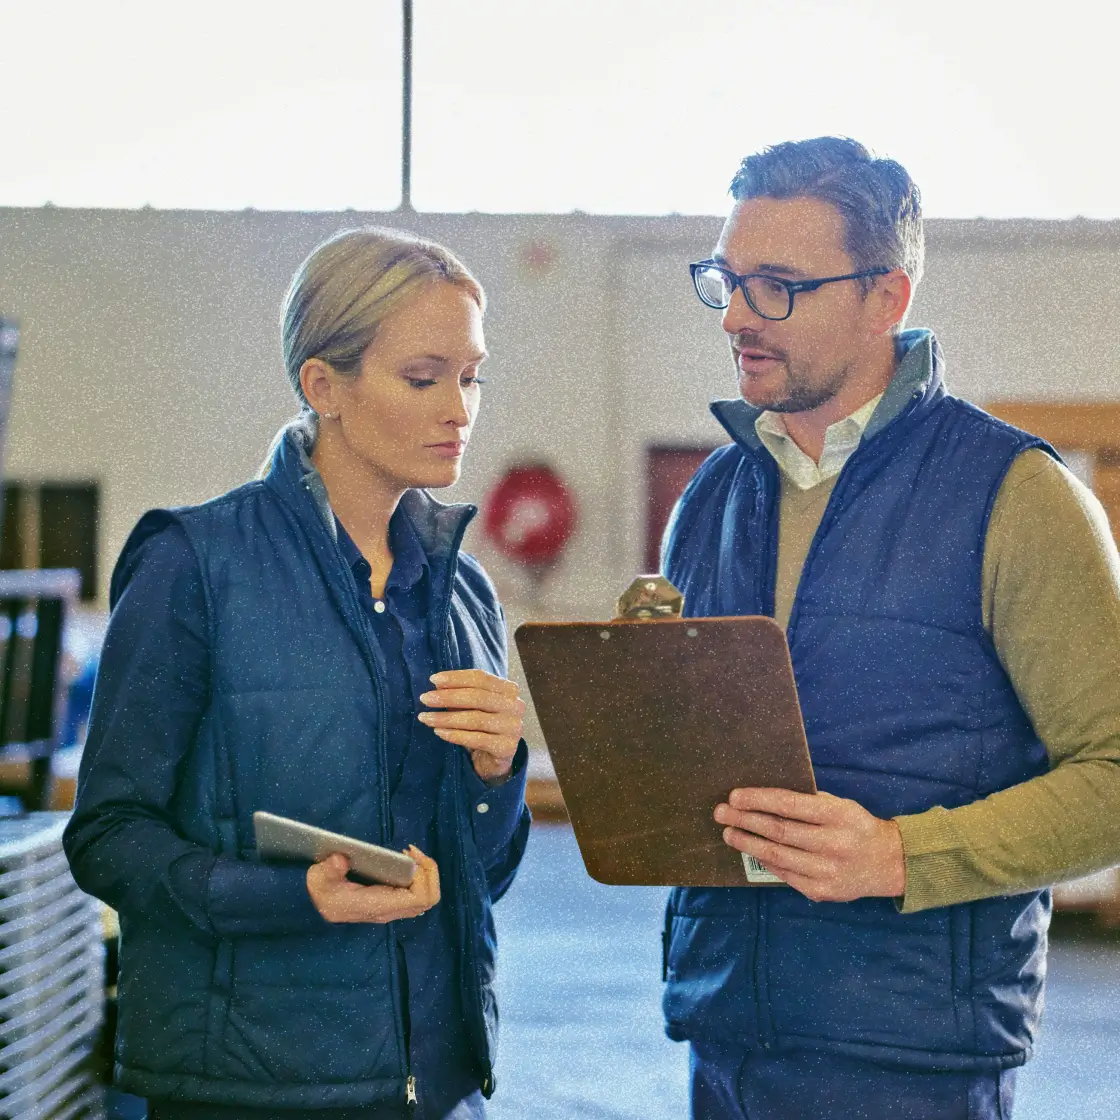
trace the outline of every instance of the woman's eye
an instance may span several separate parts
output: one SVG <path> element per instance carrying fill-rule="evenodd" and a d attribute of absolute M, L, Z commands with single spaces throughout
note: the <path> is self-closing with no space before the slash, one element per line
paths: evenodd
<path fill-rule="evenodd" d="M 487 379 L 477 375 L 465 375 L 461 380 L 461 384 L 465 386 L 480 386 L 487 383 Z"/>
<path fill-rule="evenodd" d="M 408 377 L 406 379 L 411 387 L 418 389 L 425 389 L 435 385 L 436 383 L 435 379 L 428 378 Z"/>

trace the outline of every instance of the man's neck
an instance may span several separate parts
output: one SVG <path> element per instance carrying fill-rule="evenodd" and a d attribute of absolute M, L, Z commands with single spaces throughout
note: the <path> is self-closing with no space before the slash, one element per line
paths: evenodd
<path fill-rule="evenodd" d="M 884 392 L 894 376 L 897 367 L 892 338 L 890 349 L 880 358 L 863 369 L 854 371 L 837 394 L 816 409 L 782 414 L 787 433 L 796 445 L 815 462 L 819 462 L 823 451 L 827 428 L 851 415 L 874 398 Z"/>

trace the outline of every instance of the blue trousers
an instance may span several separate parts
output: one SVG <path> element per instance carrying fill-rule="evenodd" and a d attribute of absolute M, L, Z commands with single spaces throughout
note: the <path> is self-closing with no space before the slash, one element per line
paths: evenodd
<path fill-rule="evenodd" d="M 823 1052 L 805 1050 L 780 1052 L 736 1050 L 693 1044 L 690 1059 L 692 1120 L 924 1120 L 1011 1120 L 1016 1069 L 982 1072 L 929 1072 L 894 1069 Z"/>

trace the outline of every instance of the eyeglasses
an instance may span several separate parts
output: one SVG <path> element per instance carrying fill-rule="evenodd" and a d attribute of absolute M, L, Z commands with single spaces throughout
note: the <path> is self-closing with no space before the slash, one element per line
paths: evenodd
<path fill-rule="evenodd" d="M 712 259 L 689 264 L 696 293 L 707 306 L 717 309 L 726 309 L 737 287 L 741 288 L 747 303 L 754 312 L 764 319 L 778 321 L 786 319 L 792 314 L 795 293 L 814 291 L 826 284 L 888 274 L 890 269 L 882 267 L 844 275 L 797 281 L 792 281 L 766 274 L 736 274 Z"/>

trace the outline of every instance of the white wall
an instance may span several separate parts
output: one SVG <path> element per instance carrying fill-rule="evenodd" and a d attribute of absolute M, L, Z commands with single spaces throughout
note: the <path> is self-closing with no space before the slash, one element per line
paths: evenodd
<path fill-rule="evenodd" d="M 247 212 L 89 211 L 47 209 L 0 210 L 0 312 L 20 319 L 24 334 L 14 387 L 4 473 L 22 479 L 98 479 L 103 487 L 102 589 L 129 528 L 147 507 L 199 501 L 252 476 L 275 429 L 295 407 L 279 359 L 276 322 L 280 299 L 293 269 L 317 240 L 339 228 L 365 221 L 402 225 L 447 242 L 476 270 L 489 292 L 488 343 L 493 355 L 481 418 L 456 498 L 478 502 L 504 467 L 526 455 L 547 458 L 565 475 L 581 503 L 581 531 L 537 604 L 519 601 L 511 612 L 609 617 L 615 596 L 642 565 L 642 453 L 647 443 L 721 441 L 705 402 L 735 390 L 718 317 L 695 300 L 684 264 L 708 253 L 721 225 L 717 218 L 549 216 L 308 214 Z M 929 222 L 928 268 L 910 322 L 937 329 L 947 352 L 951 388 L 979 402 L 997 397 L 1115 398 L 1120 392 L 1120 223 Z M 511 598 L 525 600 L 525 586 L 473 530 L 470 540 Z M 526 252 L 536 242 L 552 248 L 552 265 L 534 269 Z"/>

